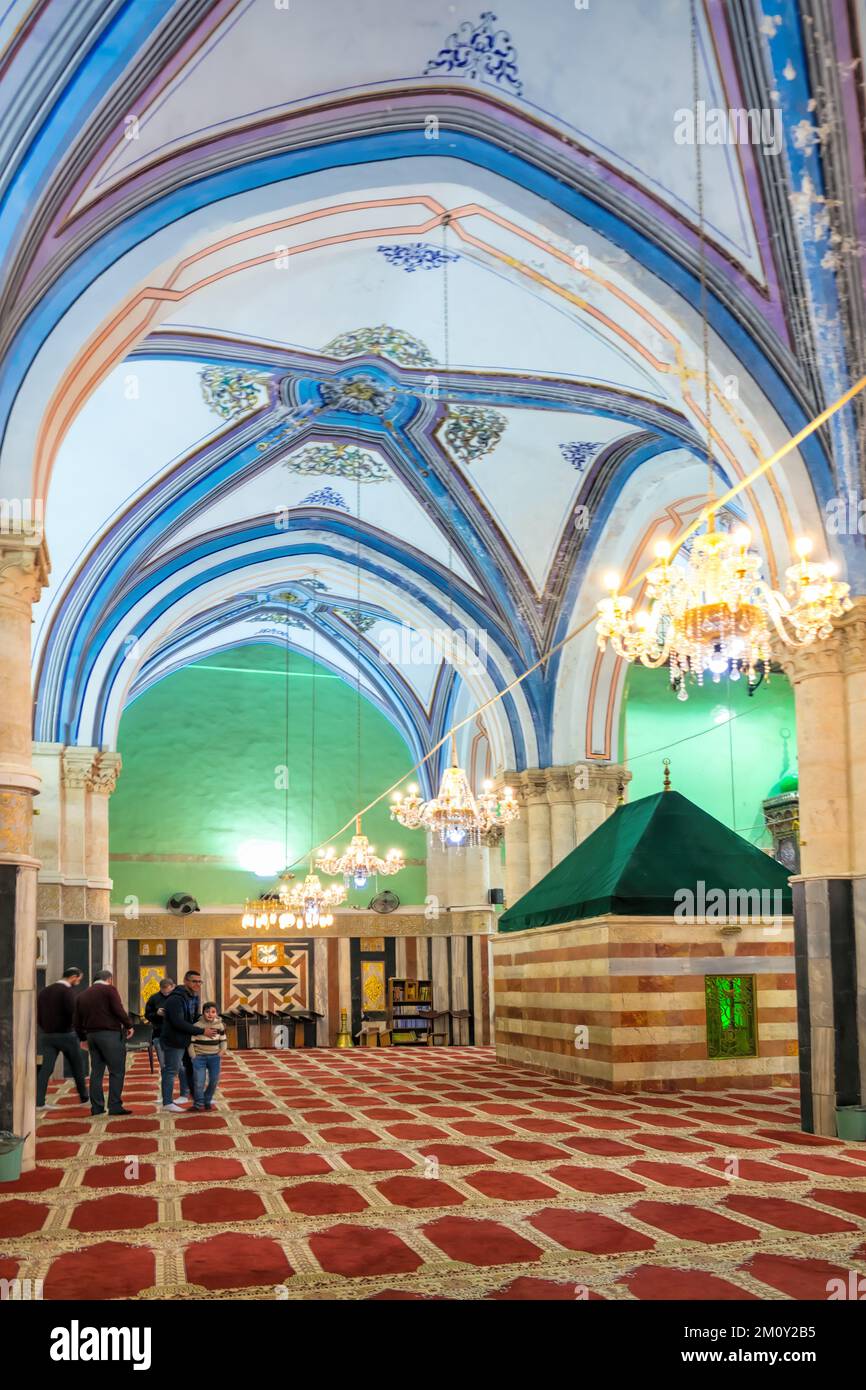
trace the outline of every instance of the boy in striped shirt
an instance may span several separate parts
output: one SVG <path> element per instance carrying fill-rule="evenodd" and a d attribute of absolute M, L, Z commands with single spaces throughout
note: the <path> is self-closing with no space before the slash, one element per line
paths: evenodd
<path fill-rule="evenodd" d="M 203 1022 L 214 1036 L 198 1034 L 192 1038 L 189 1045 L 194 1081 L 194 1111 L 213 1110 L 213 1098 L 217 1088 L 221 1067 L 221 1057 L 228 1049 L 226 1030 L 219 1016 L 216 1004 L 208 1001 L 202 1008 Z"/>

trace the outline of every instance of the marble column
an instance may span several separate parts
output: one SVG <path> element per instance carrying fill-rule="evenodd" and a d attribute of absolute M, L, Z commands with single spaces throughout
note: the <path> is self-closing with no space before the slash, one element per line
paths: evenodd
<path fill-rule="evenodd" d="M 36 909 L 38 860 L 33 851 L 33 799 L 39 789 L 39 778 L 32 765 L 30 660 L 32 608 L 48 578 L 48 561 L 40 538 L 4 536 L 0 541 L 0 789 L 0 1127 L 27 1137 L 22 1167 L 29 1171 L 35 1162 L 36 956 Z"/>
<path fill-rule="evenodd" d="M 512 905 L 602 823 L 615 809 L 631 776 L 621 766 L 612 764 L 580 764 L 506 773 L 501 780 L 514 788 L 521 807 L 521 817 L 505 828 L 505 880 L 507 905 Z"/>
<path fill-rule="evenodd" d="M 864 1103 L 866 1093 L 866 776 L 866 599 L 856 599 L 852 611 L 837 623 L 832 637 L 803 650 L 777 652 L 795 693 L 799 781 L 801 870 L 793 883 L 802 1125 L 805 1130 L 828 1136 L 835 1135 L 835 1109 L 840 1105 Z"/>

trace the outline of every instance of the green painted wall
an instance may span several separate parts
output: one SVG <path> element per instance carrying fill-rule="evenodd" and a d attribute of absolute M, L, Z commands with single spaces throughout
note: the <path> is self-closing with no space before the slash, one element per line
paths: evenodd
<path fill-rule="evenodd" d="M 681 703 L 670 690 L 666 669 L 652 670 L 637 665 L 629 670 L 624 707 L 624 749 L 633 778 L 628 791 L 630 801 L 661 789 L 663 776 L 662 758 L 670 756 L 672 786 L 753 843 L 763 846 L 770 844 L 760 805 L 787 765 L 796 766 L 794 695 L 785 677 L 774 675 L 749 698 L 745 680 L 688 687 L 689 699 Z"/>
<path fill-rule="evenodd" d="M 275 786 L 276 768 L 285 762 L 285 656 L 281 650 L 262 643 L 212 656 L 165 678 L 127 708 L 121 722 L 118 747 L 124 764 L 110 807 L 110 843 L 115 904 L 134 894 L 142 904 L 163 904 L 173 891 L 189 891 L 203 907 L 237 903 L 270 887 L 272 882 L 237 867 L 238 848 L 244 841 L 284 842 L 285 794 Z M 289 687 L 289 847 L 291 860 L 340 827 L 356 811 L 356 694 L 344 681 L 298 654 L 292 654 Z M 406 773 L 413 761 L 401 737 L 373 705 L 362 700 L 363 804 Z M 392 820 L 385 804 L 364 820 L 364 830 L 379 852 L 398 846 L 407 858 L 425 857 L 425 834 L 405 830 Z M 392 888 L 404 903 L 423 903 L 426 879 L 424 866 L 409 866 L 400 875 L 378 879 L 378 889 Z M 311 725 L 313 683 L 316 690 L 317 737 L 315 823 L 310 837 Z M 219 856 L 226 864 L 164 862 L 165 856 Z M 350 892 L 349 902 L 365 906 L 377 890 L 373 882 L 362 892 Z M 146 863 L 114 858 L 129 854 L 150 856 Z M 336 841 L 340 851 L 348 844 L 351 830 Z"/>

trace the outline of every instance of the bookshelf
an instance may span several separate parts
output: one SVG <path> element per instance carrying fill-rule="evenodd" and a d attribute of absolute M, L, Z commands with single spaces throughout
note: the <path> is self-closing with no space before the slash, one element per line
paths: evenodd
<path fill-rule="evenodd" d="M 428 980 L 391 978 L 388 982 L 388 1022 L 391 1033 L 392 1044 L 396 1046 L 415 1046 L 432 1044 L 433 1032 L 433 1003 L 432 982 Z"/>

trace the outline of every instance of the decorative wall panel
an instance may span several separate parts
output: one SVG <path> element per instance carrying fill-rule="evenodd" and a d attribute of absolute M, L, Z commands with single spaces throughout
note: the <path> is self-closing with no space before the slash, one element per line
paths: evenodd
<path fill-rule="evenodd" d="M 224 1011 L 244 1007 L 264 1013 L 290 1007 L 306 1009 L 314 1007 L 311 988 L 313 944 L 278 941 L 259 942 L 246 940 L 238 942 L 217 941 L 217 977 L 219 985 L 219 1006 Z"/>

